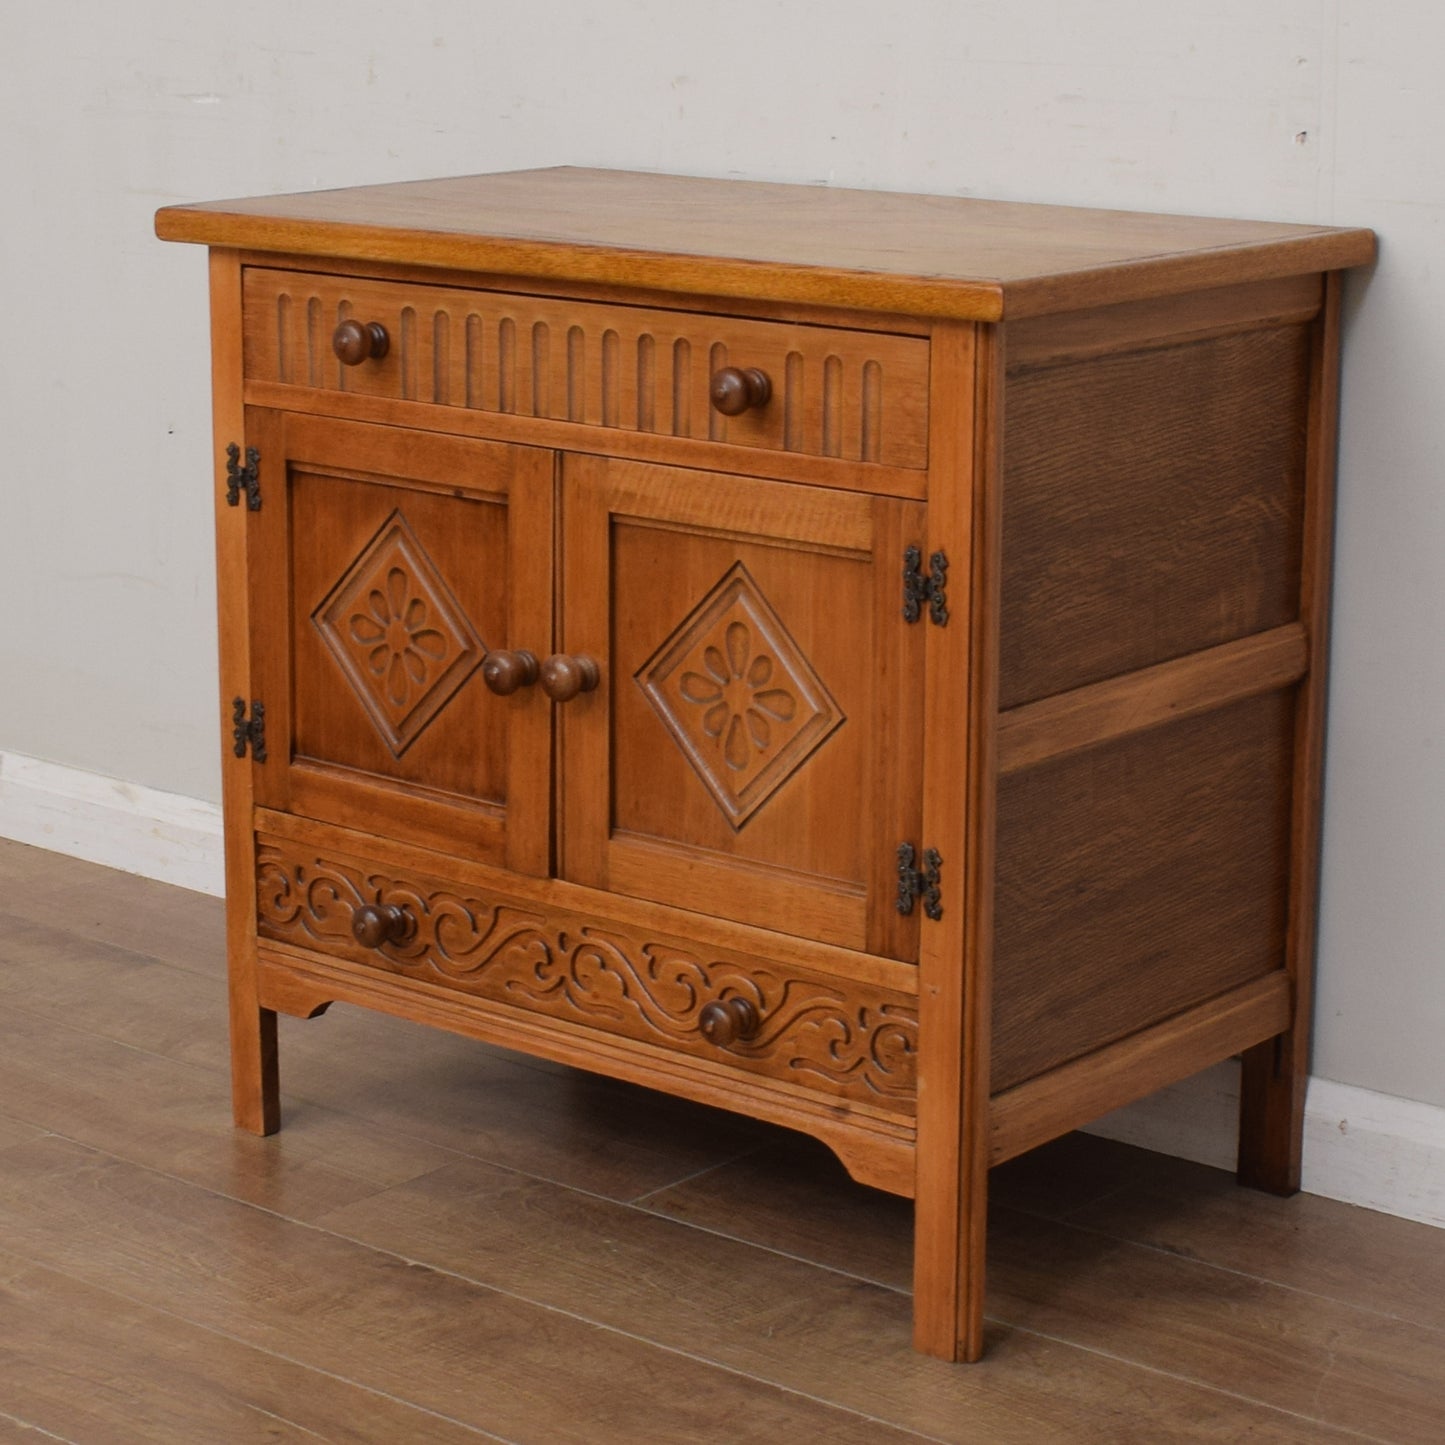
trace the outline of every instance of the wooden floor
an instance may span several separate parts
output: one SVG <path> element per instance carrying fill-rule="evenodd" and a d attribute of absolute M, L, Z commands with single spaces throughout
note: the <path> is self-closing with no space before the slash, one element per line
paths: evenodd
<path fill-rule="evenodd" d="M 5 842 L 0 846 L 0 1441 L 153 1442 L 643 1442 L 1021 1442 L 1445 1441 L 1445 1233 L 1309 1196 L 1286 1202 L 1238 1190 L 1225 1174 L 1077 1135 L 995 1172 L 989 1279 L 990 1352 L 980 1367 L 950 1367 L 909 1351 L 910 1207 L 850 1182 L 827 1152 L 804 1138 L 339 1006 L 312 1023 L 283 1020 L 284 1131 L 268 1141 L 234 1133 L 228 1117 L 220 905 L 214 900 Z"/>

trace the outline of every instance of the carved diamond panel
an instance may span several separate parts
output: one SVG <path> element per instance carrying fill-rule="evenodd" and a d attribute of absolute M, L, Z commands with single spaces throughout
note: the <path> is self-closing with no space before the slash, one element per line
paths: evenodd
<path fill-rule="evenodd" d="M 313 614 L 313 621 L 393 756 L 400 757 L 459 690 L 484 658 L 486 647 L 399 509 L 391 516 Z"/>
<path fill-rule="evenodd" d="M 635 676 L 660 718 L 735 830 L 740 829 L 845 719 L 842 712 L 741 561 L 726 574 Z"/>

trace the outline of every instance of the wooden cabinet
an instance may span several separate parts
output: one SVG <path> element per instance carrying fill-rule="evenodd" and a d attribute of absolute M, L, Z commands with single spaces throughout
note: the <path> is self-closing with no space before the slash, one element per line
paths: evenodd
<path fill-rule="evenodd" d="M 275 1013 L 314 1015 L 341 999 L 771 1120 L 824 1138 L 859 1179 L 917 1199 L 916 1342 L 949 1359 L 978 1357 L 987 1168 L 1172 1080 L 1242 1051 L 1241 1180 L 1286 1193 L 1296 1188 L 1309 1021 L 1340 271 L 1372 255 L 1371 233 L 559 170 L 166 209 L 159 234 L 211 246 L 234 1094 L 243 1128 L 278 1127 Z"/>

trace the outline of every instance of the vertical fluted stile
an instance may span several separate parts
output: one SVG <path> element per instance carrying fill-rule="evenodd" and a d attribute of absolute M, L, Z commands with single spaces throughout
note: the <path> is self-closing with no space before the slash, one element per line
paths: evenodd
<path fill-rule="evenodd" d="M 433 370 L 432 383 L 433 399 L 436 404 L 445 405 L 450 402 L 450 315 L 439 308 L 432 317 L 432 354 Z"/>
<path fill-rule="evenodd" d="M 881 367 L 875 359 L 864 363 L 862 376 L 863 382 L 860 459 L 866 462 L 876 462 L 880 460 L 881 442 L 882 395 L 883 384 Z"/>
<path fill-rule="evenodd" d="M 484 319 L 475 312 L 468 312 L 465 325 L 465 405 L 469 408 L 480 408 L 484 403 L 483 371 L 484 361 Z"/>
<path fill-rule="evenodd" d="M 804 358 L 799 352 L 789 351 L 785 362 L 783 407 L 784 421 L 784 449 L 791 451 L 802 451 L 805 444 L 805 402 L 804 381 L 805 377 Z"/>
<path fill-rule="evenodd" d="M 836 457 L 841 455 L 842 409 L 842 361 L 838 356 L 831 354 L 825 358 L 823 370 L 822 455 Z"/>
<path fill-rule="evenodd" d="M 714 441 L 725 441 L 727 436 L 727 418 L 712 405 L 708 405 L 708 438 Z M 728 365 L 728 350 L 723 342 L 714 342 L 710 349 L 708 371 L 709 379 Z"/>
<path fill-rule="evenodd" d="M 509 316 L 500 320 L 498 332 L 497 383 L 497 404 L 499 412 L 506 414 L 515 413 L 517 406 L 516 387 L 517 351 L 516 324 L 513 318 Z"/>
<path fill-rule="evenodd" d="M 580 326 L 574 325 L 568 328 L 566 350 L 566 384 L 567 418 L 573 422 L 583 422 L 586 418 L 585 402 L 586 382 L 586 355 L 585 334 Z"/>
<path fill-rule="evenodd" d="M 690 436 L 691 410 L 691 347 L 686 338 L 678 337 L 673 344 L 673 366 L 672 431 L 675 436 Z"/>
<path fill-rule="evenodd" d="M 551 415 L 550 398 L 550 333 L 547 323 L 540 320 L 534 323 L 531 332 L 531 411 L 535 417 L 547 417 Z"/>
<path fill-rule="evenodd" d="M 291 369 L 292 361 L 291 326 L 293 305 L 291 296 L 284 292 L 277 295 L 277 378 L 283 383 L 292 382 Z"/>
<path fill-rule="evenodd" d="M 620 393 L 621 384 L 620 339 L 615 329 L 608 328 L 603 331 L 601 349 L 601 425 L 614 428 L 620 425 L 621 412 Z"/>
<path fill-rule="evenodd" d="M 308 299 L 306 311 L 306 352 L 308 384 L 313 387 L 321 387 L 324 383 L 324 358 L 331 354 L 330 339 L 325 333 L 322 302 L 319 296 L 313 296 Z"/>
<path fill-rule="evenodd" d="M 342 391 L 348 390 L 348 369 L 328 346 L 329 362 L 335 386 Z M 338 300 L 333 325 L 338 325 L 351 317 L 351 303 L 344 297 Z"/>
<path fill-rule="evenodd" d="M 415 307 L 407 306 L 402 308 L 400 320 L 399 355 L 402 397 L 408 400 L 416 400 L 418 396 L 418 370 L 417 323 Z"/>
<path fill-rule="evenodd" d="M 656 345 L 653 335 L 643 332 L 637 338 L 637 430 L 644 432 L 655 432 Z"/>

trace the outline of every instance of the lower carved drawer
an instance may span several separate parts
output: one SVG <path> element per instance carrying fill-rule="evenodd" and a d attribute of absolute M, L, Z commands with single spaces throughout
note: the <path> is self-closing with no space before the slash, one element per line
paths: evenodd
<path fill-rule="evenodd" d="M 456 886 L 444 880 L 380 868 L 348 854 L 261 834 L 257 844 L 259 935 L 538 1015 L 654 1045 L 910 1117 L 915 1113 L 917 1008 L 912 996 L 865 981 L 833 977 L 643 931 L 566 910 Z"/>

